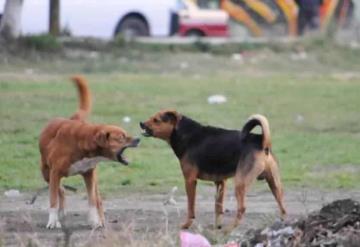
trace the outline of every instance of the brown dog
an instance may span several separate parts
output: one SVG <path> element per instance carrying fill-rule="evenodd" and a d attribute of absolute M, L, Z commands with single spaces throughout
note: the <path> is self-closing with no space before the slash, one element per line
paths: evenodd
<path fill-rule="evenodd" d="M 139 144 L 139 139 L 135 139 L 129 136 L 124 130 L 117 126 L 98 124 L 91 124 L 84 121 L 91 109 L 91 97 L 87 82 L 81 77 L 77 76 L 72 78 L 78 89 L 80 101 L 78 110 L 70 119 L 58 118 L 51 120 L 42 131 L 39 140 L 39 145 L 41 156 L 41 169 L 43 177 L 49 184 L 50 204 L 49 217 L 47 228 L 61 228 L 60 220 L 64 213 L 65 200 L 64 195 L 64 190 L 61 185 L 61 178 L 78 174 L 83 176 L 86 186 L 88 194 L 89 210 L 89 219 L 91 224 L 95 228 L 104 226 L 105 220 L 102 205 L 102 201 L 99 194 L 96 171 L 95 169 L 98 162 L 105 159 L 118 161 L 126 165 L 129 164 L 123 156 L 124 150 L 129 147 L 135 147 Z"/>
<path fill-rule="evenodd" d="M 197 179 L 212 181 L 215 183 L 217 191 L 215 206 L 216 219 L 215 221 L 216 227 L 221 228 L 225 187 L 225 180 L 233 176 L 235 180 L 235 192 L 238 205 L 237 214 L 234 224 L 230 228 L 236 227 L 239 223 L 245 211 L 245 198 L 246 192 L 252 182 L 257 178 L 266 180 L 275 197 L 280 209 L 282 217 L 286 216 L 286 211 L 283 204 L 283 192 L 277 162 L 271 150 L 270 130 L 267 119 L 261 115 L 253 115 L 246 123 L 241 131 L 235 130 L 230 130 L 208 126 L 204 126 L 197 122 L 172 110 L 165 110 L 157 113 L 145 122 L 141 122 L 140 127 L 144 130 L 143 135 L 159 138 L 169 143 L 180 162 L 181 167 L 185 180 L 185 185 L 188 201 L 188 216 L 181 228 L 186 228 L 190 227 L 195 217 L 195 206 L 196 183 Z M 258 125 L 262 127 L 262 135 L 250 133 L 251 130 Z"/>

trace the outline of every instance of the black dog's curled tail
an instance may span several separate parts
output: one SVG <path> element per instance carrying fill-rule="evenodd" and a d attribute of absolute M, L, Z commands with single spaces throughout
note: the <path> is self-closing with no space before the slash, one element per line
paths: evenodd
<path fill-rule="evenodd" d="M 266 117 L 262 115 L 258 114 L 255 114 L 250 117 L 247 121 L 243 127 L 242 132 L 245 135 L 249 134 L 253 128 L 257 126 L 261 126 L 262 130 L 262 137 L 263 135 L 262 142 L 262 147 L 266 154 L 268 154 L 271 148 L 271 139 L 269 123 Z"/>

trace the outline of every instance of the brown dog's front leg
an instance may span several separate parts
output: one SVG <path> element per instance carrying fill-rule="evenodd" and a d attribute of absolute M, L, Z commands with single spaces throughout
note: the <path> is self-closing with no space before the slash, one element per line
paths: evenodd
<path fill-rule="evenodd" d="M 192 180 L 186 180 L 185 183 L 186 191 L 187 195 L 188 207 L 188 213 L 186 221 L 181 227 L 183 229 L 188 229 L 192 224 L 195 217 L 195 205 L 196 187 L 197 182 L 198 181 L 190 179 Z"/>
<path fill-rule="evenodd" d="M 63 219 L 65 216 L 65 189 L 61 186 L 60 185 L 59 192 L 59 213 L 60 219 Z"/>
<path fill-rule="evenodd" d="M 101 202 L 98 200 L 102 200 L 98 197 L 97 184 L 97 180 L 95 168 L 83 174 L 84 179 L 86 186 L 88 194 L 89 212 L 89 221 L 93 228 L 105 227 L 104 226 L 104 218 L 103 213 L 102 206 L 101 204 L 101 208 L 99 211 L 99 206 Z"/>
<path fill-rule="evenodd" d="M 98 185 L 97 175 L 95 176 L 96 178 L 95 189 L 96 193 L 97 203 L 97 207 L 100 219 L 101 222 L 104 227 L 105 225 L 105 219 L 103 207 L 102 200 L 99 190 Z"/>
<path fill-rule="evenodd" d="M 49 229 L 58 228 L 62 227 L 59 220 L 58 209 L 59 211 L 58 200 L 60 184 L 60 180 L 61 178 L 59 174 L 56 170 L 52 170 L 50 174 L 49 188 L 50 198 L 50 202 L 49 217 L 48 222 L 46 227 Z"/>

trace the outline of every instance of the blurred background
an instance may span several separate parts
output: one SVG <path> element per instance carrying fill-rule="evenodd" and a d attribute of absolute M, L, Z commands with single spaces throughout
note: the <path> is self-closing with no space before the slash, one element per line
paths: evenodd
<path fill-rule="evenodd" d="M 360 60 L 359 29 L 360 2 L 355 0 L 208 0 L 133 0 L 129 1 L 63 0 L 0 0 L 1 23 L 0 28 L 0 141 L 3 147 L 0 151 L 0 160 L 3 167 L 0 171 L 0 189 L 15 189 L 33 190 L 43 184 L 38 168 L 37 138 L 41 129 L 51 117 L 72 115 L 77 103 L 74 90 L 68 82 L 72 74 L 83 74 L 89 79 L 95 102 L 90 121 L 121 125 L 133 135 L 140 135 L 139 123 L 160 109 L 173 108 L 204 123 L 238 129 L 252 113 L 261 113 L 268 117 L 273 130 L 274 148 L 282 163 L 283 180 L 286 185 L 327 188 L 358 188 L 360 184 L 359 159 L 360 133 L 358 108 L 360 104 L 359 91 L 359 64 Z M 130 191 L 151 191 L 160 192 L 172 185 L 183 187 L 180 170 L 175 158 L 166 144 L 150 138 L 143 141 L 143 147 L 135 152 L 128 152 L 135 162 L 130 167 L 105 166 L 100 169 L 100 180 L 104 179 L 105 192 L 117 190 L 118 186 Z M 75 186 L 82 184 L 81 179 L 72 178 L 68 181 Z M 125 177 L 118 178 L 119 173 L 126 173 Z"/>
<path fill-rule="evenodd" d="M 39 165 L 38 137 L 42 128 L 51 118 L 71 116 L 77 107 L 77 94 L 69 79 L 74 74 L 81 74 L 88 79 L 94 102 L 89 122 L 119 125 L 135 136 L 140 136 L 139 123 L 161 109 L 172 108 L 202 123 L 233 129 L 241 129 L 247 118 L 254 113 L 264 114 L 269 120 L 272 132 L 273 150 L 280 162 L 281 175 L 285 190 L 285 201 L 291 216 L 305 215 L 336 199 L 350 198 L 360 200 L 360 10 L 360 0 L 112 0 L 0 0 L 0 239 L 0 244 L 20 246 L 17 234 L 24 233 L 34 240 L 38 236 L 43 246 L 50 246 L 62 233 L 45 231 L 48 196 L 44 192 L 33 206 L 24 204 L 38 189 L 47 185 L 41 177 Z M 167 143 L 151 138 L 142 138 L 140 148 L 126 151 L 131 164 L 125 167 L 114 163 L 101 163 L 98 168 L 100 189 L 107 209 L 107 225 L 117 228 L 115 236 L 121 238 L 119 246 L 148 246 L 146 241 L 141 243 L 129 241 L 148 239 L 165 243 L 153 246 L 177 246 L 179 224 L 186 211 L 186 201 L 183 178 L 178 162 Z M 247 196 L 249 205 L 244 221 L 232 237 L 239 240 L 239 234 L 275 221 L 278 217 L 276 204 L 267 185 L 257 181 Z M 198 187 L 198 218 L 203 227 L 201 233 L 220 246 L 230 239 L 213 231 L 213 208 L 214 188 L 213 183 L 201 181 Z M 83 179 L 79 176 L 65 179 L 63 183 L 79 188 L 78 193 L 68 195 L 73 229 L 81 241 L 73 240 L 74 247 L 90 240 L 84 218 L 86 207 Z M 227 223 L 235 213 L 236 205 L 232 184 L 229 180 L 225 218 Z M 175 186 L 179 189 L 174 199 L 178 202 L 176 207 L 163 205 L 163 200 Z M 354 222 L 353 231 L 359 236 L 359 224 Z M 327 236 L 333 237 L 345 235 L 338 232 Z"/>
<path fill-rule="evenodd" d="M 93 0 L 89 1 L 79 0 L 72 1 L 66 0 L 43 1 L 35 0 L 20 0 L 8 1 L 6 8 L 4 0 L 0 0 L 0 19 L 2 15 L 2 30 L 6 25 L 10 26 L 9 35 L 13 36 L 46 33 L 58 36 L 85 36 L 110 39 L 118 35 L 128 38 L 140 36 L 157 37 L 187 37 L 191 36 L 200 37 L 234 37 L 238 38 L 257 37 L 299 36 L 309 32 L 321 31 L 325 33 L 328 29 L 349 30 L 359 25 L 359 0 L 156 0 L 108 1 L 100 2 Z"/>

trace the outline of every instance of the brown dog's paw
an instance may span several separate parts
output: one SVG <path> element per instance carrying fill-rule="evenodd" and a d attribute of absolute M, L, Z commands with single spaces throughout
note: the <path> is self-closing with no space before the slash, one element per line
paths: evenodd
<path fill-rule="evenodd" d="M 100 216 L 99 217 L 98 211 L 96 207 L 90 207 L 88 215 L 88 219 L 90 224 L 93 229 L 103 228 L 105 226 L 104 221 Z"/>
<path fill-rule="evenodd" d="M 181 229 L 188 229 L 192 224 L 194 219 L 187 219 L 186 222 L 181 225 Z"/>
<path fill-rule="evenodd" d="M 47 229 L 61 228 L 61 224 L 59 220 L 58 209 L 56 208 L 50 208 L 49 211 L 49 217 L 48 222 L 46 226 Z"/>

